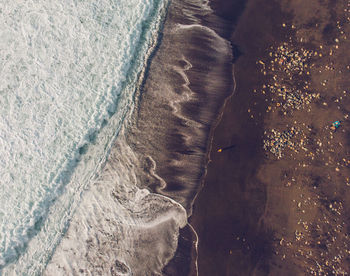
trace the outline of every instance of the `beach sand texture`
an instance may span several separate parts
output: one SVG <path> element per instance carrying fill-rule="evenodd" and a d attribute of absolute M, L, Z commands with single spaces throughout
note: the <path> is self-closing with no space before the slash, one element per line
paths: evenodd
<path fill-rule="evenodd" d="M 270 1 L 252 0 L 248 2 L 232 36 L 232 42 L 238 46 L 242 54 L 235 64 L 234 69 L 237 86 L 235 93 L 226 104 L 222 118 L 215 131 L 207 174 L 201 191 L 195 201 L 193 214 L 190 220 L 198 235 L 198 267 L 200 276 L 219 275 L 346 275 L 350 274 L 349 247 L 349 208 L 350 190 L 349 121 L 350 57 L 348 53 L 349 37 L 350 5 L 348 1 Z M 331 123 L 341 120 L 341 126 L 335 131 L 331 129 Z M 218 149 L 231 145 L 236 146 L 218 153 Z"/>

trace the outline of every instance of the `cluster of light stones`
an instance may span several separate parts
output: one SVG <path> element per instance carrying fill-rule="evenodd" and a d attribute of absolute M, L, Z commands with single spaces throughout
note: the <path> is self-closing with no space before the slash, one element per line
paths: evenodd
<path fill-rule="evenodd" d="M 283 150 L 287 147 L 294 149 L 296 148 L 295 142 L 292 141 L 292 139 L 295 135 L 299 133 L 299 129 L 292 127 L 291 128 L 282 132 L 279 131 L 275 129 L 273 129 L 268 133 L 266 133 L 266 138 L 264 141 L 264 146 L 263 146 L 265 150 L 268 150 L 273 154 L 279 159 L 283 157 Z"/>

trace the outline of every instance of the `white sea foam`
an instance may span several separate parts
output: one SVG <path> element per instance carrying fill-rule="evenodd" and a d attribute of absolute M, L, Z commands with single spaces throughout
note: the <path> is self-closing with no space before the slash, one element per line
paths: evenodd
<path fill-rule="evenodd" d="M 166 262 L 172 257 L 177 246 L 178 229 L 185 226 L 187 219 L 186 211 L 181 205 L 163 196 L 151 193 L 144 189 L 137 189 L 137 178 L 135 174 L 140 166 L 138 160 L 122 136 L 119 136 L 107 163 L 102 172 L 100 177 L 84 195 L 81 203 L 71 223 L 66 236 L 56 250 L 52 260 L 45 271 L 45 275 L 76 275 L 80 273 L 86 275 L 158 275 Z"/>
<path fill-rule="evenodd" d="M 42 271 L 66 228 L 81 198 L 82 193 L 105 160 L 111 144 L 132 106 L 134 86 L 143 63 L 152 35 L 159 25 L 159 14 L 164 5 L 151 0 L 87 1 L 47 1 L 39 0 L 2 2 L 0 10 L 0 77 L 0 189 L 0 266 L 5 274 L 32 275 Z M 116 219 L 116 224 L 129 223 L 147 228 L 174 221 L 175 228 L 183 223 L 183 219 L 174 219 L 174 214 L 181 213 L 176 204 L 163 198 L 165 219 L 151 218 L 147 219 L 139 208 L 145 207 L 163 209 L 162 204 L 158 205 L 154 201 L 159 198 L 135 187 L 135 181 L 128 183 L 128 172 L 123 172 L 113 183 L 116 193 L 126 185 L 134 191 L 129 196 L 134 204 L 127 215 L 123 209 L 128 201 L 127 194 L 120 197 L 123 201 L 112 204 L 106 209 L 86 202 L 93 199 L 102 201 L 106 194 L 92 189 L 83 201 L 91 210 L 85 214 L 98 216 L 102 210 L 111 212 L 110 217 Z M 81 217 L 83 209 L 79 209 L 77 217 Z M 135 218 L 131 213 L 141 211 Z M 127 248 L 130 243 L 126 243 L 122 248 Z M 137 238 L 129 238 L 135 242 Z M 87 224 L 85 230 L 90 229 Z"/>

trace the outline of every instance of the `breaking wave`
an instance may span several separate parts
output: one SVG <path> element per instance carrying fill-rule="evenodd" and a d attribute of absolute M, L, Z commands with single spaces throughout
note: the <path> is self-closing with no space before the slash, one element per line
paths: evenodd
<path fill-rule="evenodd" d="M 134 107 L 134 94 L 151 47 L 155 42 L 157 32 L 165 13 L 167 2 L 132 0 L 113 1 L 102 0 L 97 1 L 62 1 L 14 1 L 4 4 L 0 10 L 1 34 L 0 46 L 1 66 L 0 101 L 0 162 L 1 188 L 0 199 L 2 203 L 0 209 L 0 268 L 4 274 L 29 275 L 39 274 L 43 271 L 64 234 L 85 190 L 95 181 L 122 126 Z M 137 193 L 135 201 L 152 198 L 143 190 Z"/>

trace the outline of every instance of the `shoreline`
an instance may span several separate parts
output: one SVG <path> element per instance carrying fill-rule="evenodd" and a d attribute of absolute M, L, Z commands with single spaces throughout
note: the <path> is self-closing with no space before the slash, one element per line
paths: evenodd
<path fill-rule="evenodd" d="M 229 96 L 233 86 L 231 74 L 232 66 L 232 54 L 230 42 L 218 35 L 213 29 L 217 28 L 225 31 L 225 21 L 213 14 L 210 8 L 205 6 L 200 1 L 191 0 L 187 2 L 172 1 L 164 26 L 162 36 L 162 42 L 153 57 L 145 80 L 140 95 L 139 107 L 133 123 L 127 134 L 128 142 L 138 155 L 143 166 L 143 171 L 140 177 L 141 187 L 146 187 L 154 192 L 168 197 L 180 203 L 190 215 L 193 198 L 197 193 L 198 189 L 198 180 L 202 178 L 207 157 L 208 138 L 217 119 L 217 113 L 222 107 L 223 101 Z M 184 10 L 188 11 L 187 15 L 182 14 Z M 154 124 L 150 125 L 151 120 Z"/>

